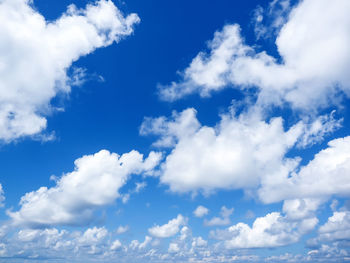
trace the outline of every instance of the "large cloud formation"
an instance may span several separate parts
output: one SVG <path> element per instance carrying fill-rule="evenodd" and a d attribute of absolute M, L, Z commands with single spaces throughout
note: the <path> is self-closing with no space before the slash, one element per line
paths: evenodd
<path fill-rule="evenodd" d="M 201 191 L 205 193 L 220 189 L 255 189 L 262 185 L 270 190 L 275 185 L 278 192 L 278 185 L 287 182 L 287 178 L 299 164 L 300 158 L 287 158 L 286 154 L 294 147 L 304 147 L 318 141 L 338 127 L 339 122 L 328 116 L 320 116 L 311 123 L 299 122 L 285 131 L 282 117 L 274 118 L 264 122 L 262 113 L 253 109 L 238 116 L 230 113 L 221 116 L 221 121 L 214 127 L 205 126 L 200 124 L 196 117 L 196 112 L 192 107 L 180 113 L 174 113 L 172 118 L 159 117 L 154 119 L 146 118 L 140 130 L 141 134 L 155 134 L 161 136 L 153 145 L 160 147 L 171 147 L 172 150 L 162 165 L 161 182 L 170 186 L 171 190 L 175 192 L 191 192 Z M 297 198 L 294 196 L 287 199 Z M 261 196 L 265 196 L 262 191 Z"/>
<path fill-rule="evenodd" d="M 22 225 L 32 227 L 42 227 L 56 225 L 83 225 L 87 223 L 92 219 L 93 213 L 96 208 L 111 204 L 120 196 L 119 189 L 125 185 L 130 175 L 133 174 L 150 173 L 160 160 L 161 155 L 153 152 L 151 152 L 148 158 L 144 160 L 142 155 L 136 151 L 132 151 L 121 156 L 105 150 L 103 150 L 95 154 L 84 156 L 75 161 L 75 171 L 66 174 L 56 182 L 56 186 L 50 188 L 42 187 L 36 191 L 28 193 L 22 197 L 20 203 L 21 207 L 19 211 L 13 212 L 8 212 L 15 225 Z"/>
<path fill-rule="evenodd" d="M 327 107 L 330 102 L 337 102 L 339 92 L 350 95 L 350 78 L 348 73 L 350 68 L 350 35 L 349 31 L 350 19 L 348 12 L 350 8 L 350 2 L 346 0 L 303 0 L 291 12 L 287 21 L 280 30 L 276 40 L 277 49 L 281 58 L 281 62 L 276 58 L 269 55 L 265 51 L 257 53 L 254 48 L 245 44 L 240 32 L 240 26 L 236 24 L 225 26 L 222 31 L 216 32 L 214 38 L 209 44 L 210 54 L 202 52 L 195 57 L 188 68 L 183 71 L 183 80 L 160 87 L 161 97 L 166 100 L 175 100 L 192 93 L 198 92 L 202 96 L 209 96 L 212 92 L 220 90 L 230 85 L 243 90 L 250 87 L 257 87 L 259 91 L 259 104 L 274 104 L 279 105 L 284 102 L 291 104 L 294 108 L 311 109 L 309 108 Z"/>
<path fill-rule="evenodd" d="M 124 17 L 111 0 L 100 0 L 86 6 L 86 9 L 78 9 L 73 5 L 69 6 L 67 12 L 55 21 L 49 22 L 31 6 L 32 1 L 26 0 L 3 0 L 0 4 L 0 33 L 1 37 L 0 48 L 0 140 L 7 142 L 23 136 L 28 136 L 38 134 L 46 128 L 47 124 L 45 117 L 52 109 L 50 102 L 58 93 L 68 93 L 70 89 L 70 79 L 66 72 L 74 61 L 98 48 L 108 46 L 133 32 L 133 25 L 139 21 L 138 15 L 134 14 Z"/>

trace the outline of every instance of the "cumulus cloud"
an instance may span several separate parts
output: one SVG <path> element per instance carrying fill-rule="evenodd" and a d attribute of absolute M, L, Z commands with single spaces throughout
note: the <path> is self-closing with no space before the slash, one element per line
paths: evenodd
<path fill-rule="evenodd" d="M 71 85 L 77 84 L 76 80 L 82 75 L 80 70 L 71 78 L 66 74 L 71 65 L 82 56 L 92 53 L 96 49 L 110 45 L 133 32 L 133 25 L 139 22 L 138 16 L 134 14 L 124 17 L 111 0 L 99 0 L 92 4 L 88 4 L 85 9 L 77 9 L 74 5 L 70 5 L 65 13 L 55 21 L 49 22 L 34 8 L 32 1 L 24 0 L 5 0 L 0 2 L 0 33 L 1 37 L 0 54 L 0 140 L 7 142 L 25 136 L 38 134 L 46 128 L 47 124 L 46 116 L 54 109 L 49 103 L 57 94 L 70 92 Z"/>
<path fill-rule="evenodd" d="M 329 217 L 327 222 L 319 228 L 319 235 L 318 239 L 322 241 L 329 241 L 327 242 L 346 240 L 350 240 L 350 212 L 348 211 L 339 211 L 341 212 L 335 211 L 331 217 Z"/>
<path fill-rule="evenodd" d="M 295 199 L 285 200 L 283 203 L 283 211 L 286 215 L 289 218 L 295 220 L 300 220 L 305 218 L 309 218 L 313 217 L 321 204 L 325 201 L 324 199 L 310 198 L 305 198 L 301 199 Z"/>
<path fill-rule="evenodd" d="M 196 111 L 192 108 L 187 109 L 180 113 L 173 113 L 172 118 L 159 117 L 154 119 L 146 118 L 141 128 L 142 134 L 158 134 L 160 138 L 156 141 L 154 145 L 174 147 L 162 165 L 160 178 L 161 182 L 170 186 L 171 190 L 175 192 L 193 192 L 197 191 L 210 192 L 217 189 L 244 189 L 255 188 L 265 181 L 274 181 L 276 184 L 282 180 L 299 164 L 299 159 L 285 158 L 286 153 L 294 147 L 305 147 L 321 140 L 340 124 L 331 117 L 321 116 L 307 124 L 302 120 L 285 131 L 283 119 L 279 117 L 264 121 L 260 110 L 254 107 L 236 117 L 234 112 L 221 115 L 221 121 L 214 127 L 209 127 L 200 124 L 196 117 Z"/>
<path fill-rule="evenodd" d="M 161 226 L 157 225 L 153 227 L 148 229 L 148 232 L 153 236 L 160 238 L 167 238 L 175 235 L 180 231 L 180 227 L 186 224 L 187 220 L 187 219 L 180 214 L 177 217 L 169 221 L 168 223 Z"/>
<path fill-rule="evenodd" d="M 176 253 L 180 251 L 179 245 L 176 243 L 170 243 L 169 245 L 168 252 L 171 253 Z"/>
<path fill-rule="evenodd" d="M 148 236 L 145 236 L 145 238 L 144 242 L 141 243 L 137 240 L 132 240 L 129 246 L 131 249 L 136 250 L 140 250 L 144 249 L 149 245 L 152 240 L 152 237 Z"/>
<path fill-rule="evenodd" d="M 54 225 L 83 225 L 90 221 L 93 217 L 93 213 L 96 208 L 111 204 L 120 196 L 119 190 L 126 182 L 131 174 L 137 174 L 146 173 L 152 170 L 158 163 L 160 158 L 159 154 L 152 152 L 147 159 L 143 160 L 143 155 L 135 151 L 120 155 L 103 150 L 95 154 L 83 156 L 75 161 L 75 168 L 73 172 L 65 174 L 56 182 L 56 186 L 50 188 L 42 187 L 36 191 L 28 193 L 21 198 L 20 204 L 20 208 L 17 212 L 7 211 L 15 225 L 25 225 L 33 227 L 38 227 Z"/>
<path fill-rule="evenodd" d="M 350 52 L 347 48 L 350 44 L 350 18 L 348 14 L 350 3 L 346 0 L 336 0 L 331 2 L 327 0 L 303 0 L 290 11 L 288 19 L 280 30 L 276 40 L 277 49 L 281 58 L 281 63 L 264 51 L 259 53 L 252 47 L 245 44 L 238 25 L 226 25 L 222 31 L 216 32 L 214 38 L 209 45 L 210 53 L 201 52 L 193 60 L 188 68 L 184 70 L 181 81 L 158 87 L 162 98 L 168 100 L 175 100 L 192 93 L 198 92 L 202 96 L 208 96 L 213 92 L 231 86 L 244 90 L 251 87 L 258 88 L 258 102 L 263 105 L 272 104 L 277 105 L 286 102 L 298 109 L 314 109 L 320 107 L 328 107 L 330 103 L 337 102 L 339 91 L 349 95 L 350 89 L 350 80 L 348 72 L 350 67 Z"/>
<path fill-rule="evenodd" d="M 203 206 L 198 206 L 193 212 L 193 213 L 195 216 L 200 218 L 208 214 L 209 213 L 209 209 Z"/>
<path fill-rule="evenodd" d="M 196 247 L 206 247 L 208 243 L 208 242 L 201 237 L 194 237 L 192 242 L 192 246 L 193 248 Z"/>
<path fill-rule="evenodd" d="M 299 171 L 292 173 L 281 178 L 280 182 L 266 181 L 265 182 L 259 191 L 259 195 L 264 202 L 277 202 L 281 200 L 303 197 L 318 198 L 329 198 L 333 195 L 349 196 L 350 190 L 350 184 L 348 176 L 350 169 L 350 137 L 343 138 L 335 139 L 328 143 L 328 147 L 322 150 L 306 165 L 301 167 Z"/>
<path fill-rule="evenodd" d="M 224 206 L 221 209 L 220 213 L 221 217 L 213 217 L 212 219 L 204 221 L 204 225 L 209 226 L 222 226 L 229 225 L 231 222 L 230 217 L 233 213 L 234 212 L 234 208 L 229 209 Z"/>
<path fill-rule="evenodd" d="M 292 220 L 286 216 L 282 216 L 279 212 L 274 212 L 262 217 L 257 218 L 251 227 L 244 223 L 239 223 L 228 228 L 229 229 L 213 232 L 211 235 L 216 238 L 224 240 L 225 247 L 229 249 L 238 248 L 252 248 L 275 247 L 282 246 L 297 242 L 305 234 L 314 229 L 314 228 L 318 222 L 317 218 L 313 217 L 300 220 Z"/>
<path fill-rule="evenodd" d="M 112 244 L 110 248 L 112 250 L 119 250 L 122 246 L 122 242 L 121 244 L 120 240 L 115 240 Z"/>
<path fill-rule="evenodd" d="M 98 243 L 102 240 L 107 237 L 108 232 L 104 227 L 100 228 L 94 227 L 86 230 L 83 234 L 78 240 L 80 244 L 85 245 L 92 245 Z"/>

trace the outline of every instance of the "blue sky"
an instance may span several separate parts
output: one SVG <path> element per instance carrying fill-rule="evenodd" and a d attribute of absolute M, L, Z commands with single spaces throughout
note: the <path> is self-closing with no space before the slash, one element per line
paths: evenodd
<path fill-rule="evenodd" d="M 64 0 L 51 3 L 43 0 L 2 0 L 0 4 L 0 172 L 1 193 L 0 262 L 319 262 L 345 262 L 350 260 L 350 139 L 349 135 L 350 53 L 350 3 L 346 0 L 328 0 L 218 1 L 123 1 L 100 0 L 94 1 Z"/>

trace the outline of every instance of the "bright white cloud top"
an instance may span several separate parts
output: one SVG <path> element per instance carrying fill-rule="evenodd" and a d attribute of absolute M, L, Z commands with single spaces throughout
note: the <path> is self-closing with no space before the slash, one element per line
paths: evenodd
<path fill-rule="evenodd" d="M 95 49 L 108 46 L 133 32 L 133 25 L 139 22 L 138 16 L 134 14 L 124 17 L 111 0 L 100 0 L 93 4 L 88 4 L 85 9 L 78 9 L 73 5 L 69 6 L 68 10 L 57 20 L 49 22 L 32 7 L 31 0 L 5 0 L 0 2 L 0 33 L 1 37 L 0 50 L 0 140 L 9 141 L 25 136 L 35 135 L 43 131 L 47 125 L 45 116 L 56 110 L 50 106 L 50 100 L 60 93 L 66 94 L 70 92 L 72 82 L 72 78 L 66 74 L 72 64 L 82 56 L 92 53 Z"/>
<path fill-rule="evenodd" d="M 185 218 L 180 214 L 177 217 L 169 221 L 168 223 L 161 226 L 157 225 L 153 227 L 152 227 L 148 230 L 151 235 L 156 237 L 163 238 L 167 238 L 173 236 L 179 232 L 180 231 L 180 227 L 186 224 L 187 219 Z"/>
<path fill-rule="evenodd" d="M 157 146 L 168 146 L 173 145 L 174 148 L 162 165 L 162 174 L 160 178 L 161 182 L 169 185 L 171 190 L 177 192 L 187 192 L 200 190 L 206 192 L 210 192 L 217 189 L 247 189 L 276 184 L 276 188 L 293 172 L 298 165 L 300 160 L 296 158 L 285 158 L 286 153 L 294 147 L 298 146 L 302 147 L 320 140 L 323 136 L 337 127 L 340 123 L 326 116 L 321 116 L 310 124 L 301 121 L 285 131 L 283 125 L 283 118 L 272 118 L 269 122 L 264 121 L 260 110 L 255 108 L 236 117 L 234 112 L 221 116 L 221 122 L 215 127 L 201 126 L 196 117 L 196 111 L 192 108 L 179 113 L 174 113 L 172 119 L 168 120 L 164 117 L 152 119 L 146 118 L 141 128 L 141 134 L 160 134 L 160 139 L 153 144 Z M 273 193 L 267 195 L 272 197 Z"/>
<path fill-rule="evenodd" d="M 279 105 L 284 102 L 290 103 L 293 107 L 305 109 L 325 107 L 330 103 L 335 103 L 339 100 L 338 96 L 340 91 L 349 94 L 350 80 L 348 72 L 350 67 L 350 35 L 349 31 L 350 21 L 348 14 L 350 3 L 346 0 L 329 1 L 325 0 L 303 0 L 291 12 L 287 21 L 280 30 L 276 40 L 277 47 L 282 63 L 278 63 L 277 59 L 264 52 L 256 52 L 254 48 L 245 44 L 240 32 L 240 25 L 226 25 L 222 31 L 216 32 L 214 39 L 209 43 L 210 54 L 202 52 L 197 56 L 183 73 L 183 80 L 178 83 L 174 82 L 168 86 L 160 86 L 160 93 L 163 99 L 172 101 L 197 91 L 202 96 L 209 96 L 213 91 L 217 91 L 231 85 L 244 90 L 250 87 L 259 87 L 259 104 L 275 104 Z"/>
<path fill-rule="evenodd" d="M 161 155 L 152 152 L 147 159 L 143 160 L 143 156 L 139 153 L 135 151 L 120 156 L 105 150 L 103 150 L 93 155 L 84 156 L 75 161 L 75 170 L 65 175 L 57 181 L 56 186 L 51 188 L 43 187 L 34 192 L 28 193 L 22 197 L 20 203 L 21 207 L 19 211 L 15 212 L 7 212 L 15 224 L 37 227 L 56 225 L 85 225 L 92 219 L 93 215 L 94 209 L 113 203 L 120 196 L 119 189 L 125 185 L 130 175 L 134 174 L 149 173 L 159 162 Z"/>

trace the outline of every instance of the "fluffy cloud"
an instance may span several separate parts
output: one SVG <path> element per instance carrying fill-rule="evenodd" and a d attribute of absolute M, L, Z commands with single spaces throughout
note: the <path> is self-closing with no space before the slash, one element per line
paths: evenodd
<path fill-rule="evenodd" d="M 253 48 L 245 44 L 240 34 L 240 27 L 236 25 L 226 25 L 221 32 L 216 32 L 214 38 L 209 44 L 210 54 L 202 52 L 197 56 L 183 73 L 183 81 L 166 86 L 160 86 L 160 95 L 167 100 L 174 100 L 195 92 L 199 92 L 203 96 L 208 96 L 214 91 L 220 90 L 228 86 L 232 86 L 243 89 L 251 87 L 257 87 L 259 91 L 259 104 L 279 104 L 285 102 L 290 103 L 293 107 L 307 109 L 321 107 L 327 107 L 329 103 L 337 100 L 336 96 L 341 91 L 348 95 L 350 91 L 350 80 L 348 72 L 350 68 L 350 52 L 347 48 L 350 44 L 350 18 L 347 12 L 350 8 L 350 3 L 346 0 L 336 0 L 331 2 L 327 0 L 303 0 L 290 13 L 288 21 L 283 25 L 276 39 L 276 45 L 282 62 L 264 52 L 257 53 Z"/>
<path fill-rule="evenodd" d="M 101 240 L 105 239 L 108 233 L 108 232 L 104 227 L 100 228 L 94 227 L 86 230 L 83 234 L 78 240 L 79 243 L 83 245 L 90 245 L 90 246 L 101 242 Z"/>
<path fill-rule="evenodd" d="M 196 238 L 193 238 L 192 245 L 193 249 L 195 247 L 203 247 L 207 246 L 208 242 L 201 237 L 195 237 Z"/>
<path fill-rule="evenodd" d="M 122 246 L 121 242 L 119 240 L 115 240 L 112 244 L 110 248 L 112 250 L 119 250 Z"/>
<path fill-rule="evenodd" d="M 139 249 L 137 250 L 142 250 L 146 248 L 150 243 L 152 241 L 152 237 L 146 236 L 145 235 L 145 239 L 144 242 L 140 243 L 138 240 L 134 240 L 130 243 L 129 247 L 134 250 Z"/>
<path fill-rule="evenodd" d="M 323 225 L 319 228 L 319 235 L 318 239 L 322 241 L 331 241 L 350 240 L 350 212 L 348 211 L 343 211 L 339 212 L 334 212 L 332 216 L 328 218 L 328 221 Z"/>
<path fill-rule="evenodd" d="M 153 227 L 148 230 L 151 235 L 160 238 L 167 238 L 175 235 L 180 231 L 180 227 L 186 224 L 187 220 L 188 219 L 184 218 L 180 213 L 177 217 L 169 221 L 168 223 L 161 226 L 157 225 Z"/>
<path fill-rule="evenodd" d="M 198 206 L 193 212 L 193 213 L 195 216 L 200 218 L 208 214 L 209 213 L 209 209 L 203 206 Z"/>
<path fill-rule="evenodd" d="M 88 4 L 84 10 L 77 9 L 74 5 L 70 5 L 67 11 L 57 20 L 49 22 L 32 7 L 32 1 L 26 0 L 5 0 L 0 2 L 0 33 L 1 37 L 0 54 L 0 141 L 10 141 L 20 137 L 38 134 L 46 128 L 47 124 L 45 116 L 53 110 L 50 102 L 58 93 L 69 93 L 71 84 L 75 84 L 79 73 L 71 79 L 66 73 L 71 65 L 82 56 L 92 53 L 95 49 L 109 45 L 132 33 L 134 24 L 140 20 L 135 13 L 124 17 L 111 0 L 100 0 L 92 4 Z"/>
<path fill-rule="evenodd" d="M 321 198 L 328 198 L 333 195 L 338 195 L 349 196 L 350 190 L 350 183 L 348 175 L 350 171 L 350 137 L 341 138 L 333 140 L 328 143 L 328 148 L 322 150 L 306 165 L 300 168 L 299 173 L 293 173 L 282 178 L 279 182 L 265 181 L 265 182 L 260 190 L 259 195 L 264 202 L 276 202 L 282 200 L 302 197 Z"/>
<path fill-rule="evenodd" d="M 315 212 L 317 211 L 319 207 L 324 201 L 324 199 L 306 198 L 302 199 L 299 199 L 285 200 L 283 204 L 283 211 L 289 219 L 296 220 L 301 220 L 301 219 L 314 217 Z"/>
<path fill-rule="evenodd" d="M 176 243 L 170 243 L 169 245 L 168 252 L 171 253 L 176 253 L 180 251 L 179 245 Z"/>
<path fill-rule="evenodd" d="M 230 216 L 233 214 L 234 208 L 229 209 L 224 206 L 223 206 L 220 213 L 221 217 L 213 217 L 212 219 L 204 221 L 204 225 L 209 226 L 223 226 L 228 225 L 231 223 Z"/>
<path fill-rule="evenodd" d="M 170 190 L 181 193 L 201 191 L 205 193 L 220 189 L 236 189 L 255 190 L 259 199 L 265 203 L 279 202 L 285 200 L 304 199 L 308 202 L 323 202 L 333 195 L 349 195 L 350 190 L 348 177 L 350 160 L 350 137 L 336 139 L 329 142 L 328 147 L 317 153 L 311 161 L 305 165 L 301 165 L 301 157 L 290 158 L 286 157 L 291 149 L 301 149 L 321 141 L 341 125 L 341 121 L 335 119 L 333 114 L 320 116 L 308 122 L 302 120 L 285 130 L 282 118 L 272 118 L 268 121 L 262 121 L 264 115 L 257 107 L 253 107 L 235 117 L 234 112 L 221 115 L 221 120 L 215 127 L 201 126 L 196 117 L 196 111 L 190 108 L 180 113 L 174 113 L 170 120 L 163 117 L 152 119 L 146 118 L 141 128 L 142 134 L 158 134 L 159 138 L 154 145 L 173 148 L 161 167 L 160 181 L 170 186 Z"/>
<path fill-rule="evenodd" d="M 141 134 L 157 134 L 161 137 L 154 144 L 159 146 L 174 147 L 162 166 L 162 172 L 160 178 L 161 182 L 169 185 L 171 190 L 177 192 L 203 191 L 208 192 L 217 189 L 246 189 L 258 187 L 261 183 L 273 181 L 277 184 L 286 177 L 298 164 L 298 159 L 285 158 L 285 154 L 294 146 L 303 147 L 321 140 L 327 134 L 338 126 L 339 122 L 328 116 L 320 116 L 309 124 L 300 121 L 285 131 L 282 118 L 272 118 L 268 121 L 264 121 L 260 110 L 253 107 L 247 112 L 242 113 L 238 116 L 232 113 L 222 115 L 220 123 L 214 127 L 202 126 L 197 119 L 195 110 L 191 108 L 179 113 L 174 113 L 171 119 L 161 117 L 153 119 L 147 118 L 141 127 Z"/>
<path fill-rule="evenodd" d="M 317 218 L 313 217 L 300 220 L 292 220 L 287 216 L 283 216 L 277 212 L 269 213 L 264 217 L 257 218 L 251 227 L 243 223 L 239 223 L 230 227 L 224 231 L 218 231 L 212 233 L 216 238 L 226 240 L 224 243 L 226 247 L 230 249 L 235 248 L 251 248 L 274 247 L 282 246 L 297 242 L 306 233 L 314 229 L 314 228 L 318 222 Z"/>
<path fill-rule="evenodd" d="M 143 160 L 143 156 L 135 150 L 121 156 L 103 150 L 93 155 L 83 156 L 75 161 L 75 170 L 62 176 L 57 182 L 55 187 L 49 188 L 43 187 L 36 191 L 28 193 L 22 197 L 20 203 L 21 207 L 19 211 L 13 212 L 7 212 L 15 224 L 26 225 L 36 227 L 55 225 L 82 225 L 92 219 L 93 213 L 96 208 L 113 203 L 120 195 L 118 191 L 126 182 L 131 174 L 137 174 L 150 172 L 159 162 L 160 155 L 152 152 L 147 159 Z"/>

